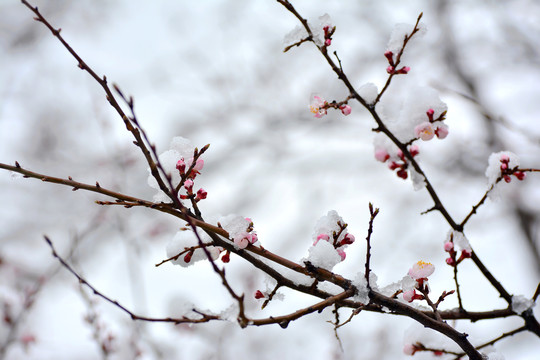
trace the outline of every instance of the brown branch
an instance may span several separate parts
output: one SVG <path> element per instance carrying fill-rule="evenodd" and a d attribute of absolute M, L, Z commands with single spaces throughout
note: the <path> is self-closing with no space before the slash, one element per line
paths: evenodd
<path fill-rule="evenodd" d="M 372 203 L 369 203 L 370 219 L 369 221 L 368 232 L 366 239 L 367 243 L 366 257 L 365 268 L 365 277 L 367 284 L 367 289 L 371 290 L 369 277 L 370 271 L 370 267 L 371 247 L 370 242 L 373 229 L 373 223 L 375 218 L 379 212 L 379 208 L 373 208 Z"/>
<path fill-rule="evenodd" d="M 75 270 L 59 255 L 50 239 L 46 235 L 44 238 L 50 248 L 54 257 L 58 260 L 60 264 L 79 280 L 79 282 L 89 288 L 94 294 L 115 306 L 130 316 L 132 320 L 138 320 L 152 322 L 165 322 L 177 324 L 184 323 L 204 323 L 213 320 L 221 320 L 219 316 L 211 314 L 206 314 L 196 309 L 191 310 L 202 317 L 198 319 L 194 319 L 184 316 L 181 318 L 156 318 L 137 315 L 122 305 L 117 301 L 110 298 L 102 293 L 93 286 Z"/>

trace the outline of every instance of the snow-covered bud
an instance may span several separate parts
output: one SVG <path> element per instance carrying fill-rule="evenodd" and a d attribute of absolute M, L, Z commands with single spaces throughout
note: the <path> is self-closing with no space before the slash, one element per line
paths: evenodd
<path fill-rule="evenodd" d="M 408 343 L 404 345 L 403 349 L 403 353 L 406 355 L 414 355 L 417 350 L 418 352 L 418 348 L 413 344 Z"/>

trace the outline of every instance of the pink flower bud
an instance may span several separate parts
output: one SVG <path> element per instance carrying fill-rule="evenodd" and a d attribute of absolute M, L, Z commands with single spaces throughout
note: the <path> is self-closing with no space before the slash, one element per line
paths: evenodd
<path fill-rule="evenodd" d="M 348 245 L 354 243 L 355 239 L 354 235 L 347 233 L 344 238 L 341 242 L 341 245 Z"/>
<path fill-rule="evenodd" d="M 222 257 L 221 259 L 223 263 L 229 263 L 230 261 L 230 253 L 228 250 Z"/>
<path fill-rule="evenodd" d="M 449 241 L 444 243 L 444 250 L 447 252 L 449 252 L 453 250 L 454 246 L 453 242 L 452 242 Z"/>
<path fill-rule="evenodd" d="M 406 66 L 403 67 L 395 72 L 398 74 L 406 74 L 410 71 L 410 67 Z"/>
<path fill-rule="evenodd" d="M 192 191 L 193 185 L 193 181 L 191 179 L 187 179 L 184 183 L 184 188 L 189 192 L 187 193 L 191 193 Z"/>
<path fill-rule="evenodd" d="M 393 53 L 392 51 L 388 50 L 384 53 L 384 55 L 387 59 L 389 63 L 392 67 L 394 66 Z"/>
<path fill-rule="evenodd" d="M 388 74 L 395 74 L 395 67 L 391 65 L 392 66 L 388 66 L 386 70 Z"/>
<path fill-rule="evenodd" d="M 449 132 L 448 127 L 444 125 L 440 126 L 438 126 L 435 130 L 435 135 L 438 137 L 436 138 L 442 139 L 446 138 Z"/>
<path fill-rule="evenodd" d="M 449 257 L 446 259 L 446 263 L 451 266 L 455 266 L 456 264 L 455 260 L 453 258 Z"/>
<path fill-rule="evenodd" d="M 351 107 L 348 105 L 342 105 L 340 108 L 340 109 L 345 116 L 349 115 L 351 112 Z"/>
<path fill-rule="evenodd" d="M 516 171 L 514 174 L 518 180 L 522 181 L 523 180 L 526 178 L 526 173 L 521 171 Z"/>
<path fill-rule="evenodd" d="M 412 145 L 409 150 L 410 153 L 412 157 L 414 157 L 419 154 L 419 147 L 416 145 Z"/>
<path fill-rule="evenodd" d="M 325 45 L 328 46 L 332 45 L 331 44 L 331 38 L 327 38 L 325 41 Z"/>
<path fill-rule="evenodd" d="M 426 113 L 426 116 L 427 114 L 429 120 L 431 121 L 429 122 L 433 122 L 434 110 L 430 108 Z"/>
<path fill-rule="evenodd" d="M 402 169 L 396 172 L 397 176 L 405 180 L 406 179 L 408 178 L 408 174 L 406 170 Z"/>
<path fill-rule="evenodd" d="M 416 293 L 414 289 L 406 291 L 403 292 L 403 299 L 408 302 L 410 303 L 411 302 L 414 300 Z"/>
<path fill-rule="evenodd" d="M 197 192 L 196 198 L 195 200 L 197 201 L 202 200 L 207 198 L 207 192 L 202 188 L 200 188 Z"/>
<path fill-rule="evenodd" d="M 257 290 L 254 295 L 255 299 L 260 299 L 265 298 L 265 295 L 259 290 Z"/>
<path fill-rule="evenodd" d="M 501 154 L 500 159 L 501 162 L 506 162 L 507 164 L 510 160 L 509 156 L 506 154 Z"/>
<path fill-rule="evenodd" d="M 500 167 L 501 171 L 502 169 L 503 171 L 508 169 L 508 163 L 504 162 L 503 162 Z"/>
<path fill-rule="evenodd" d="M 390 158 L 390 156 L 386 150 L 382 149 L 379 149 L 375 151 L 375 156 L 376 160 L 377 160 L 384 163 L 385 162 Z"/>
<path fill-rule="evenodd" d="M 193 251 L 189 251 L 184 257 L 184 261 L 185 263 L 189 263 L 191 260 L 193 253 Z"/>
<path fill-rule="evenodd" d="M 319 234 L 317 237 L 317 241 L 322 240 L 320 239 L 328 241 L 329 239 L 329 235 L 327 234 L 321 233 L 323 234 Z"/>
<path fill-rule="evenodd" d="M 503 178 L 506 183 L 510 183 L 511 181 L 511 177 L 507 175 L 504 175 Z"/>
<path fill-rule="evenodd" d="M 346 253 L 342 250 L 340 249 L 336 249 L 337 253 L 340 255 L 341 259 L 341 261 L 344 261 L 346 257 Z"/>
<path fill-rule="evenodd" d="M 179 170 L 180 174 L 184 174 L 185 173 L 185 169 L 186 165 L 184 159 L 182 158 L 177 162 L 176 167 L 176 169 Z"/>

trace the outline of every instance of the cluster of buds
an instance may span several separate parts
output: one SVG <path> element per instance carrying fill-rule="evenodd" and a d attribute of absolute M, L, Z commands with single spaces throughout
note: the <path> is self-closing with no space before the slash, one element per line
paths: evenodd
<path fill-rule="evenodd" d="M 180 195 L 180 199 L 193 199 L 196 203 L 206 198 L 208 193 L 201 187 L 196 193 L 193 192 L 194 180 L 196 176 L 200 174 L 200 170 L 204 167 L 204 161 L 198 157 L 195 161 L 195 164 L 193 158 L 187 161 L 182 158 L 176 163 L 176 168 L 179 172 L 182 179 L 184 180 L 182 185 L 186 191 L 186 194 Z"/>
<path fill-rule="evenodd" d="M 337 27 L 329 25 L 325 25 L 323 28 L 324 34 L 324 42 L 325 46 L 329 46 L 331 45 L 332 37 Z"/>
<path fill-rule="evenodd" d="M 458 259 L 457 255 L 457 251 L 455 249 L 453 235 L 451 232 L 449 239 L 444 244 L 444 250 L 449 253 L 449 257 L 446 259 L 446 263 L 452 267 L 456 267 L 459 263 L 465 259 L 470 258 L 472 254 L 471 250 L 467 249 L 465 249 L 461 250 L 461 253 Z"/>
<path fill-rule="evenodd" d="M 332 234 L 322 233 L 318 234 L 313 244 L 314 247 L 319 241 L 326 241 L 332 244 L 336 251 L 339 255 L 341 257 L 341 261 L 345 260 L 346 254 L 344 250 L 346 246 L 354 243 L 355 239 L 354 235 L 353 235 L 345 231 L 348 225 L 338 221 L 339 231 L 337 232 L 332 232 Z"/>
<path fill-rule="evenodd" d="M 517 166 L 511 170 L 509 166 L 510 158 L 508 155 L 503 153 L 500 157 L 500 161 L 501 163 L 500 168 L 502 177 L 506 183 L 510 183 L 511 181 L 511 175 L 514 175 L 517 179 L 521 181 L 525 179 L 526 175 L 526 173 L 522 171 L 518 170 Z"/>
<path fill-rule="evenodd" d="M 258 240 L 257 234 L 254 230 L 254 228 L 253 221 L 249 218 L 245 218 L 245 220 L 249 222 L 249 224 L 245 231 L 239 233 L 235 235 L 232 239 L 234 243 L 238 248 L 242 249 L 246 248 L 249 244 L 253 244 L 257 242 Z"/>
<path fill-rule="evenodd" d="M 445 120 L 446 112 L 447 111 L 443 111 L 437 118 L 434 118 L 434 109 L 429 109 L 426 113 L 428 121 L 423 122 L 418 125 L 414 128 L 414 132 L 416 137 L 425 141 L 431 140 L 435 136 L 440 139 L 444 139 L 448 134 L 448 127 L 441 121 Z"/>
<path fill-rule="evenodd" d="M 327 109 L 331 108 L 338 109 L 346 116 L 350 114 L 352 110 L 350 106 L 346 102 L 342 102 L 338 103 L 334 101 L 330 103 L 325 100 L 324 98 L 317 94 L 313 94 L 311 97 L 309 106 L 310 110 L 316 118 L 320 118 L 327 114 Z"/>
<path fill-rule="evenodd" d="M 423 261 L 419 261 L 415 263 L 411 269 L 409 269 L 408 275 L 415 280 L 415 286 L 411 289 L 407 290 L 403 292 L 403 299 L 409 302 L 416 300 L 421 300 L 425 299 L 425 295 L 429 294 L 429 288 L 427 283 L 429 275 L 432 275 L 436 268 L 431 263 L 427 263 Z M 421 294 L 417 293 L 416 290 L 420 290 Z"/>
<path fill-rule="evenodd" d="M 388 165 L 389 169 L 393 171 L 396 170 L 396 175 L 403 179 L 408 179 L 408 174 L 407 170 L 409 165 L 407 159 L 401 150 L 398 150 L 397 155 L 398 159 L 390 161 Z M 375 151 L 375 156 L 376 160 L 384 163 L 390 159 L 390 154 L 384 149 L 379 149 Z M 413 158 L 414 157 L 419 154 L 419 149 L 417 145 L 413 145 L 409 148 L 409 152 Z"/>
<path fill-rule="evenodd" d="M 394 55 L 392 51 L 388 50 L 384 54 L 388 61 L 389 65 L 386 70 L 388 74 L 393 75 L 403 74 L 407 74 L 410 70 L 410 67 L 406 66 L 404 66 L 400 69 L 396 69 L 396 65 L 393 59 Z"/>

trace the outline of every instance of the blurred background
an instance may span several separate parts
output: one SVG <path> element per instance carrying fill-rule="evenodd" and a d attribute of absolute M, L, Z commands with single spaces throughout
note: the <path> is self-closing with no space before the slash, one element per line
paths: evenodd
<path fill-rule="evenodd" d="M 306 255 L 316 220 L 330 210 L 337 210 L 358 240 L 347 250 L 347 260 L 333 270 L 352 279 L 364 266 L 369 201 L 380 209 L 372 238 L 372 266 L 380 287 L 401 279 L 416 260 L 431 261 L 438 269 L 429 281 L 434 295 L 454 288 L 452 267 L 446 266 L 442 245 L 450 228 L 439 213 L 419 214 L 433 205 L 426 191 L 415 192 L 409 180 L 403 181 L 373 158 L 373 121 L 360 105 L 352 103 L 352 115 L 345 117 L 337 110 L 318 120 L 308 110 L 310 93 L 318 92 L 328 100 L 342 100 L 349 94 L 311 43 L 283 53 L 283 38 L 299 22 L 276 1 L 147 2 L 143 1 L 33 1 L 79 54 L 96 71 L 134 97 L 137 116 L 160 152 L 166 151 L 173 136 L 184 136 L 199 148 L 210 142 L 203 171 L 195 184 L 208 190 L 208 198 L 199 204 L 205 218 L 233 213 L 252 218 L 262 246 L 296 262 Z M 165 246 L 184 223 L 159 213 L 140 208 L 101 207 L 94 202 L 103 196 L 21 178 L 4 171 L 0 172 L 0 297 L 3 319 L 0 325 L 0 359 L 276 359 L 403 359 L 402 346 L 414 322 L 408 318 L 362 312 L 338 331 L 341 345 L 334 334 L 332 309 L 299 319 L 283 330 L 278 325 L 243 329 L 233 322 L 217 322 L 194 326 L 133 322 L 127 315 L 79 286 L 77 280 L 57 263 L 43 239 L 45 233 L 75 268 L 95 287 L 138 314 L 157 317 L 180 316 L 190 304 L 219 313 L 234 303 L 206 263 L 185 269 L 169 264 L 153 266 L 165 258 Z M 423 168 L 452 216 L 459 223 L 487 191 L 485 171 L 490 153 L 508 149 L 520 156 L 522 167 L 540 168 L 540 46 L 540 3 L 532 0 L 488 1 L 293 1 L 298 11 L 317 25 L 317 18 L 327 12 L 337 27 L 330 50 L 337 51 L 346 74 L 357 89 L 369 81 L 384 86 L 387 62 L 383 54 L 395 23 L 413 24 L 421 11 L 428 32 L 413 41 L 402 62 L 411 68 L 409 75 L 396 77 L 384 99 L 386 110 L 398 109 L 413 85 L 433 86 L 448 105 L 449 138 L 419 144 Z M 58 177 L 68 177 L 150 200 L 155 191 L 147 185 L 147 165 L 98 85 L 19 1 L 0 0 L 0 162 L 12 164 L 17 160 L 24 168 Z M 465 232 L 478 256 L 511 294 L 532 297 L 540 278 L 540 178 L 533 173 L 524 181 L 504 184 L 499 201 L 488 201 L 468 223 Z M 318 301 L 283 289 L 284 301 L 272 301 L 263 312 L 252 294 L 258 289 L 265 290 L 265 275 L 233 255 L 226 272 L 235 290 L 246 294 L 249 315 L 255 318 L 286 314 Z M 507 307 L 470 260 L 459 266 L 464 306 L 470 311 L 482 311 Z M 478 345 L 523 325 L 520 318 L 454 324 Z M 508 359 L 537 359 L 540 348 L 538 337 L 522 332 L 496 344 L 495 348 Z M 444 309 L 458 306 L 454 296 L 444 301 Z M 340 320 L 348 319 L 351 310 L 340 309 Z M 419 352 L 418 360 L 434 357 Z"/>

